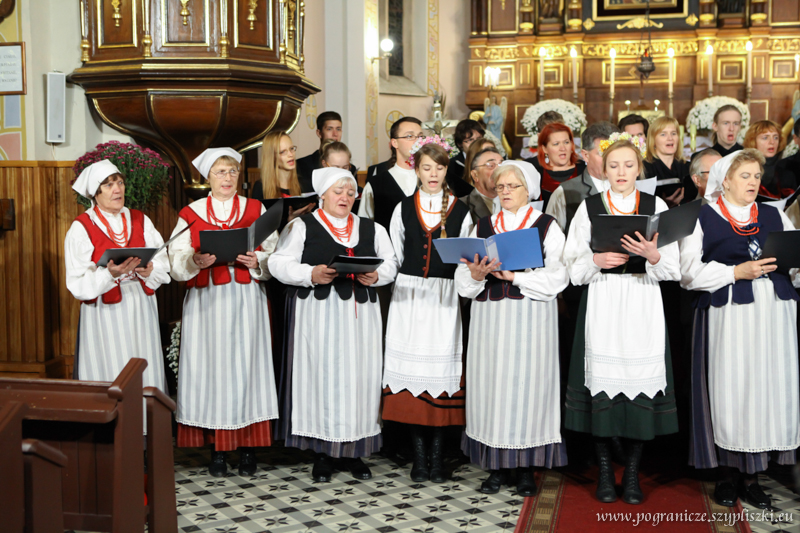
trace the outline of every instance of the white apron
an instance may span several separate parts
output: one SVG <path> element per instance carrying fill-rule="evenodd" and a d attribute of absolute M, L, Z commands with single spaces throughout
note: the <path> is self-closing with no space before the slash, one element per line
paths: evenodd
<path fill-rule="evenodd" d="M 466 431 L 467 436 L 488 446 L 506 449 L 526 449 L 560 442 L 559 359 L 557 312 L 557 300 L 545 302 L 525 298 L 518 300 L 506 298 L 496 301 L 472 302 L 472 312 L 467 360 Z"/>
<path fill-rule="evenodd" d="M 356 303 L 354 295 L 348 300 L 342 300 L 332 286 L 329 296 L 323 300 L 317 300 L 313 292 L 305 299 L 297 298 L 296 303 L 292 368 L 292 434 L 334 442 L 351 442 L 380 434 L 379 411 L 381 395 L 381 373 L 382 361 L 381 338 L 382 328 L 379 303 Z"/>
<path fill-rule="evenodd" d="M 708 374 L 709 396 L 715 444 L 724 449 L 737 452 L 757 453 L 775 450 L 791 450 L 800 446 L 800 414 L 798 386 L 798 357 L 796 323 L 797 302 L 780 300 L 775 293 L 772 282 L 766 278 L 753 281 L 754 303 L 741 305 L 730 303 L 722 307 L 709 307 L 709 334 Z"/>
<path fill-rule="evenodd" d="M 406 389 L 415 397 L 427 391 L 434 399 L 446 392 L 451 396 L 459 392 L 462 372 L 462 326 L 458 294 L 453 279 L 437 278 L 426 278 L 399 274 L 395 283 L 388 317 L 386 335 L 386 349 L 383 385 L 389 387 L 394 394 Z"/>
<path fill-rule="evenodd" d="M 269 317 L 265 284 L 254 283 L 242 284 L 236 282 L 231 268 L 231 282 L 223 285 L 214 285 L 212 280 L 206 288 L 192 288 L 187 290 L 183 310 L 179 372 L 177 421 L 182 424 L 210 429 L 236 430 L 255 423 L 277 418 L 279 413 L 273 367 Z"/>

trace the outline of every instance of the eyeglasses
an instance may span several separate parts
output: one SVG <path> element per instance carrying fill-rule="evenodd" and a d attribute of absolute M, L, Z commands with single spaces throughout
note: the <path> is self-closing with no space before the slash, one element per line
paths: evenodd
<path fill-rule="evenodd" d="M 422 133 L 418 135 L 409 134 L 401 137 L 394 137 L 394 139 L 402 139 L 407 140 L 420 139 L 420 140 L 425 138 L 427 136 L 426 135 Z"/>
<path fill-rule="evenodd" d="M 511 184 L 505 185 L 506 184 L 496 185 L 495 190 L 498 193 L 504 192 L 502 191 L 507 190 L 513 194 L 518 188 L 522 186 L 522 185 L 517 184 L 515 185 Z"/>
<path fill-rule="evenodd" d="M 284 155 L 288 152 L 286 151 L 291 151 L 292 153 L 296 153 L 297 149 L 297 146 L 292 146 L 291 148 L 282 150 L 280 151 L 280 155 Z"/>
<path fill-rule="evenodd" d="M 222 170 L 214 172 L 210 172 L 216 177 L 219 178 L 223 178 L 228 174 L 233 178 L 239 177 L 238 176 L 240 172 L 238 169 L 230 169 L 228 170 Z"/>
<path fill-rule="evenodd" d="M 499 164 L 496 160 L 491 160 L 481 165 L 476 165 L 472 168 L 476 168 L 485 167 L 489 170 L 494 170 Z"/>

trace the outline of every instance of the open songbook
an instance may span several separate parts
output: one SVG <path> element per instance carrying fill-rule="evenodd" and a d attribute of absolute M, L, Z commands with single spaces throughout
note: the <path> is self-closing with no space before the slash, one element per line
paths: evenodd
<path fill-rule="evenodd" d="M 97 263 L 97 266 L 103 267 L 107 267 L 109 261 L 113 261 L 117 266 L 133 256 L 141 259 L 141 265 L 146 265 L 158 254 L 182 234 L 189 229 L 194 222 L 192 222 L 185 228 L 172 237 L 157 248 L 137 247 L 139 248 L 110 248 L 105 251 Z"/>
<path fill-rule="evenodd" d="M 537 227 L 527 229 L 511 231 L 494 235 L 485 239 L 477 238 L 458 238 L 434 239 L 433 243 L 443 262 L 449 264 L 460 264 L 462 258 L 473 263 L 476 253 L 480 258 L 487 257 L 491 260 L 498 259 L 501 264 L 500 269 L 516 271 L 531 268 L 538 268 L 544 266 L 542 248 Z"/>
<path fill-rule="evenodd" d="M 382 258 L 365 256 L 358 257 L 343 255 L 339 255 L 332 258 L 327 266 L 336 270 L 340 276 L 349 274 L 370 273 L 376 271 L 380 265 L 385 261 Z"/>
<path fill-rule="evenodd" d="M 622 236 L 627 235 L 637 241 L 636 231 L 651 241 L 653 237 L 658 232 L 658 248 L 662 247 L 677 241 L 693 233 L 702 204 L 701 200 L 697 199 L 691 202 L 663 212 L 652 215 L 613 215 L 603 214 L 591 216 L 592 231 L 591 244 L 591 249 L 598 253 L 611 252 L 630 254 L 622 246 Z"/>
<path fill-rule="evenodd" d="M 216 256 L 216 264 L 224 264 L 234 262 L 238 255 L 244 255 L 249 251 L 253 251 L 270 235 L 278 229 L 283 211 L 283 205 L 282 200 L 278 200 L 248 228 L 242 228 L 222 230 L 205 230 L 199 232 L 200 242 L 200 253 L 207 253 Z"/>

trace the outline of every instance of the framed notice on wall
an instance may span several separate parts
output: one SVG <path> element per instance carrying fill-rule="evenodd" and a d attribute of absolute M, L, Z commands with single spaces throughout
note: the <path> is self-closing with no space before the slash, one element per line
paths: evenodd
<path fill-rule="evenodd" d="M 0 95 L 22 95 L 26 94 L 25 48 L 23 42 L 9 42 L 7 43 L 0 43 Z"/>

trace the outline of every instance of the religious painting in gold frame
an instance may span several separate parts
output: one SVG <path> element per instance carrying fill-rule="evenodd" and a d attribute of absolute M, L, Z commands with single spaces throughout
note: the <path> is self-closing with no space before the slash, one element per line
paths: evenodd
<path fill-rule="evenodd" d="M 593 0 L 592 5 L 593 14 L 592 19 L 596 22 L 619 20 L 629 20 L 636 17 L 645 17 L 647 6 L 646 0 Z M 650 0 L 650 19 L 687 17 L 689 0 Z"/>
<path fill-rule="evenodd" d="M 640 8 L 646 8 L 647 2 L 643 0 L 602 0 L 604 10 L 620 10 Z M 650 6 L 651 10 L 661 8 L 677 8 L 679 0 L 650 0 Z"/>

